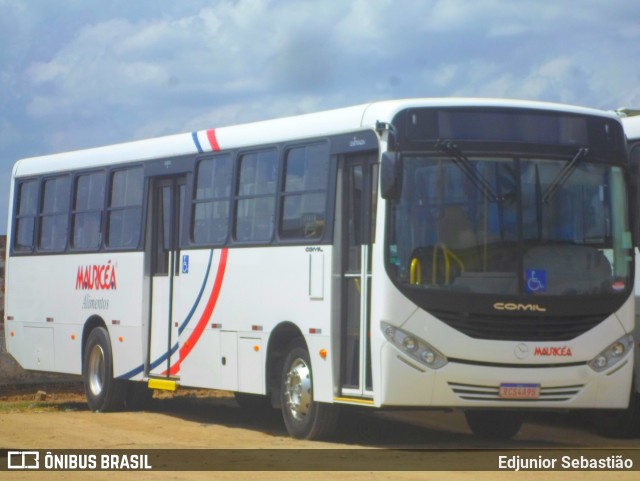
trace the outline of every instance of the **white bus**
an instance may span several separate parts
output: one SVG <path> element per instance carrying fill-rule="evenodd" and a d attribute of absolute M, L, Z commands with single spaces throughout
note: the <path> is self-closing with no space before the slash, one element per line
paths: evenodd
<path fill-rule="evenodd" d="M 297 438 L 321 438 L 336 426 L 340 405 L 461 409 L 477 436 L 508 438 L 518 433 L 525 410 L 626 409 L 632 384 L 634 311 L 633 241 L 627 207 L 627 152 L 621 124 L 615 114 L 554 104 L 482 99 L 416 99 L 383 102 L 288 118 L 220 128 L 17 161 L 12 174 L 8 228 L 6 331 L 7 349 L 25 369 L 82 375 L 90 409 L 108 411 L 135 406 L 153 388 L 173 390 L 180 386 L 234 391 L 241 404 L 280 406 L 288 433 Z"/>

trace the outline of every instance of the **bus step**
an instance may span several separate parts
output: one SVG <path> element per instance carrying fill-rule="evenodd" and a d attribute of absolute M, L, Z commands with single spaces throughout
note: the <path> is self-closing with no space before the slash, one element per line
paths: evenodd
<path fill-rule="evenodd" d="M 176 391 L 178 386 L 177 382 L 173 380 L 163 379 L 152 379 L 154 378 L 148 380 L 148 388 L 153 389 L 171 391 Z"/>

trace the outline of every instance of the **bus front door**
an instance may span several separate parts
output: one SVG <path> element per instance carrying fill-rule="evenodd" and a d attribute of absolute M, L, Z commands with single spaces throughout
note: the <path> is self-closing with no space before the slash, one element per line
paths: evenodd
<path fill-rule="evenodd" d="M 347 157 L 342 171 L 341 182 L 342 191 L 341 224 L 341 303 L 341 350 L 340 375 L 342 396 L 349 397 L 367 398 L 372 396 L 371 354 L 370 345 L 370 317 L 372 268 L 372 245 L 374 241 L 378 167 L 376 154 L 360 154 Z"/>
<path fill-rule="evenodd" d="M 149 210 L 148 215 L 147 258 L 151 281 L 150 286 L 150 305 L 148 374 L 152 377 L 176 377 L 176 373 L 171 372 L 171 367 L 177 365 L 179 353 L 178 338 L 178 319 L 174 319 L 174 300 L 180 276 L 180 251 L 182 226 L 181 221 L 186 195 L 186 176 L 179 176 L 151 179 Z"/>

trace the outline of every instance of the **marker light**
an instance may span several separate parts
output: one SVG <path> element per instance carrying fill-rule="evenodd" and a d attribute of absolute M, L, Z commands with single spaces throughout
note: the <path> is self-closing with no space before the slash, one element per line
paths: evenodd
<path fill-rule="evenodd" d="M 427 342 L 417 337 L 387 323 L 382 322 L 381 327 L 386 339 L 403 353 L 421 364 L 433 369 L 440 369 L 449 362 L 445 356 Z"/>
<path fill-rule="evenodd" d="M 620 338 L 609 346 L 603 351 L 596 356 L 593 360 L 589 362 L 589 366 L 596 372 L 601 372 L 615 365 L 632 349 L 633 343 L 633 337 L 630 335 L 625 335 Z"/>

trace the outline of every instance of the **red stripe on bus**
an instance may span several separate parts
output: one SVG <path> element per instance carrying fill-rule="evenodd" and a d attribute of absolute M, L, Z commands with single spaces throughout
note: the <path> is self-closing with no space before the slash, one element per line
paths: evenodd
<path fill-rule="evenodd" d="M 213 287 L 205 309 L 191 335 L 184 343 L 179 350 L 179 359 L 169 370 L 169 375 L 175 375 L 179 372 L 181 363 L 187 358 L 193 348 L 197 343 L 201 336 L 210 319 L 218 299 L 221 289 L 225 272 L 228 252 L 227 248 L 221 249 L 221 255 L 217 272 Z"/>
<path fill-rule="evenodd" d="M 215 131 L 215 129 L 209 129 L 211 130 L 207 130 L 207 137 L 213 151 L 219 151 L 220 149 L 217 139 Z"/>

